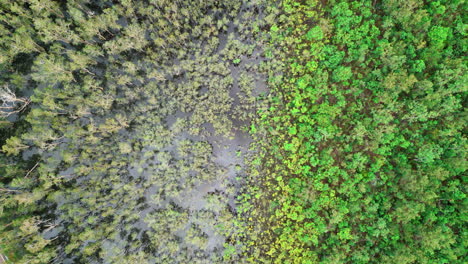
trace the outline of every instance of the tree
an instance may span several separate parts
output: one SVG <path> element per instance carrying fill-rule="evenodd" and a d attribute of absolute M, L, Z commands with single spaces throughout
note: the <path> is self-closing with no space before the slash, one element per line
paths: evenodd
<path fill-rule="evenodd" d="M 17 137 L 11 137 L 5 141 L 7 142 L 2 147 L 2 151 L 6 153 L 8 155 L 17 155 L 23 150 L 28 148 L 30 147 L 22 143 L 21 139 Z"/>

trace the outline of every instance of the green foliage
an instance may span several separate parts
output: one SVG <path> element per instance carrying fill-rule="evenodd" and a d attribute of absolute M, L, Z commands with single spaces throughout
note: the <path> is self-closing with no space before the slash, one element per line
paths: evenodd
<path fill-rule="evenodd" d="M 234 212 L 231 202 L 238 191 L 233 179 L 245 173 L 241 164 L 249 141 L 237 143 L 243 133 L 239 128 L 250 125 L 260 93 L 254 89 L 258 76 L 260 43 L 252 41 L 260 32 L 263 1 L 116 1 L 51 1 L 45 0 L 23 1 L 6 0 L 0 3 L 0 108 L 0 256 L 7 255 L 12 263 L 45 263 L 56 262 L 103 263 L 223 263 L 223 243 L 238 244 L 235 240 L 227 241 L 226 237 L 232 233 Z M 234 251 L 230 258 L 234 263 L 239 257 Z M 223 144 L 230 146 L 229 151 L 221 150 Z M 233 159 L 231 167 L 224 159 Z M 230 151 L 240 150 L 237 156 Z"/>
<path fill-rule="evenodd" d="M 308 31 L 306 35 L 306 39 L 310 41 L 319 41 L 323 39 L 324 37 L 323 31 L 322 30 L 319 26 L 315 26 Z"/>
<path fill-rule="evenodd" d="M 446 41 L 449 36 L 451 31 L 450 28 L 439 26 L 433 26 L 428 33 L 428 36 L 431 43 L 438 49 L 442 49 L 444 46 Z"/>
<path fill-rule="evenodd" d="M 337 68 L 336 68 L 333 73 L 333 80 L 337 82 L 349 80 L 352 76 L 352 72 L 350 67 L 345 67 L 341 66 Z"/>
<path fill-rule="evenodd" d="M 11 137 L 7 139 L 4 145 L 2 145 L 2 151 L 8 155 L 17 155 L 23 150 L 27 148 L 28 148 L 28 146 L 22 143 L 20 138 L 16 137 Z"/>
<path fill-rule="evenodd" d="M 272 62 L 265 68 L 269 76 L 271 99 L 259 114 L 262 118 L 257 127 L 256 143 L 260 152 L 251 162 L 250 186 L 241 197 L 243 217 L 245 246 L 252 263 L 464 263 L 465 239 L 463 214 L 466 194 L 461 182 L 466 169 L 466 120 L 463 106 L 466 102 L 466 85 L 464 53 L 465 34 L 457 29 L 461 20 L 462 2 L 437 1 L 426 4 L 416 1 L 353 1 L 341 0 L 328 2 L 284 0 L 276 12 L 282 13 L 266 38 L 269 44 L 266 53 L 284 64 Z M 283 72 L 282 78 L 277 78 L 278 72 Z"/>
<path fill-rule="evenodd" d="M 0 148 L 0 256 L 7 256 L 12 263 L 282 263 L 464 263 L 466 247 L 466 111 L 466 31 L 463 1 L 366 0 L 204 1 L 93 1 L 5 0 L 0 3 Z"/>

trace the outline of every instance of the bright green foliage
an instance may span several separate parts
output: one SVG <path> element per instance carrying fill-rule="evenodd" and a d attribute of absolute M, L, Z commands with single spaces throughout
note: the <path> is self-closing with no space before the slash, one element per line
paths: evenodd
<path fill-rule="evenodd" d="M 246 244 L 251 263 L 466 263 L 466 190 L 466 121 L 467 69 L 465 57 L 466 39 L 465 30 L 461 30 L 463 1 L 352 1 L 344 0 L 322 1 L 282 1 L 278 8 L 283 14 L 271 31 L 267 52 L 285 64 L 270 63 L 268 70 L 272 91 L 271 100 L 261 113 L 257 136 L 260 161 L 252 162 L 251 185 L 240 199 L 245 206 Z"/>
<path fill-rule="evenodd" d="M 446 41 L 450 34 L 450 28 L 443 27 L 439 26 L 433 26 L 428 33 L 428 36 L 430 41 L 436 48 L 441 49 L 444 47 Z"/>
<path fill-rule="evenodd" d="M 312 41 L 319 41 L 323 39 L 324 37 L 322 29 L 318 26 L 315 26 L 308 31 L 306 35 L 306 39 Z"/>

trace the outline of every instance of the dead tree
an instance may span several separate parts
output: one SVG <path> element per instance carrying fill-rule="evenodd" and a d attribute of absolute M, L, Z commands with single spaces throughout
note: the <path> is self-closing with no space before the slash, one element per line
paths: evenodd
<path fill-rule="evenodd" d="M 20 113 L 21 112 L 25 110 L 26 108 L 30 103 L 31 102 L 29 98 L 19 97 L 16 96 L 14 92 L 11 91 L 8 87 L 4 86 L 5 87 L 0 88 L 0 117 L 4 117 L 5 118 L 11 115 Z"/>

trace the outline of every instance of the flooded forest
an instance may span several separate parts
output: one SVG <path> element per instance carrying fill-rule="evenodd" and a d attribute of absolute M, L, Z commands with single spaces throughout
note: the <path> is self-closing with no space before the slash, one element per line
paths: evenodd
<path fill-rule="evenodd" d="M 126 264 L 245 263 L 311 264 L 316 263 L 467 263 L 466 172 L 468 74 L 465 0 L 420 1 L 416 0 L 280 0 L 108 0 L 1 0 L 0 5 L 0 264 L 17 263 L 29 264 L 118 263 Z"/>

